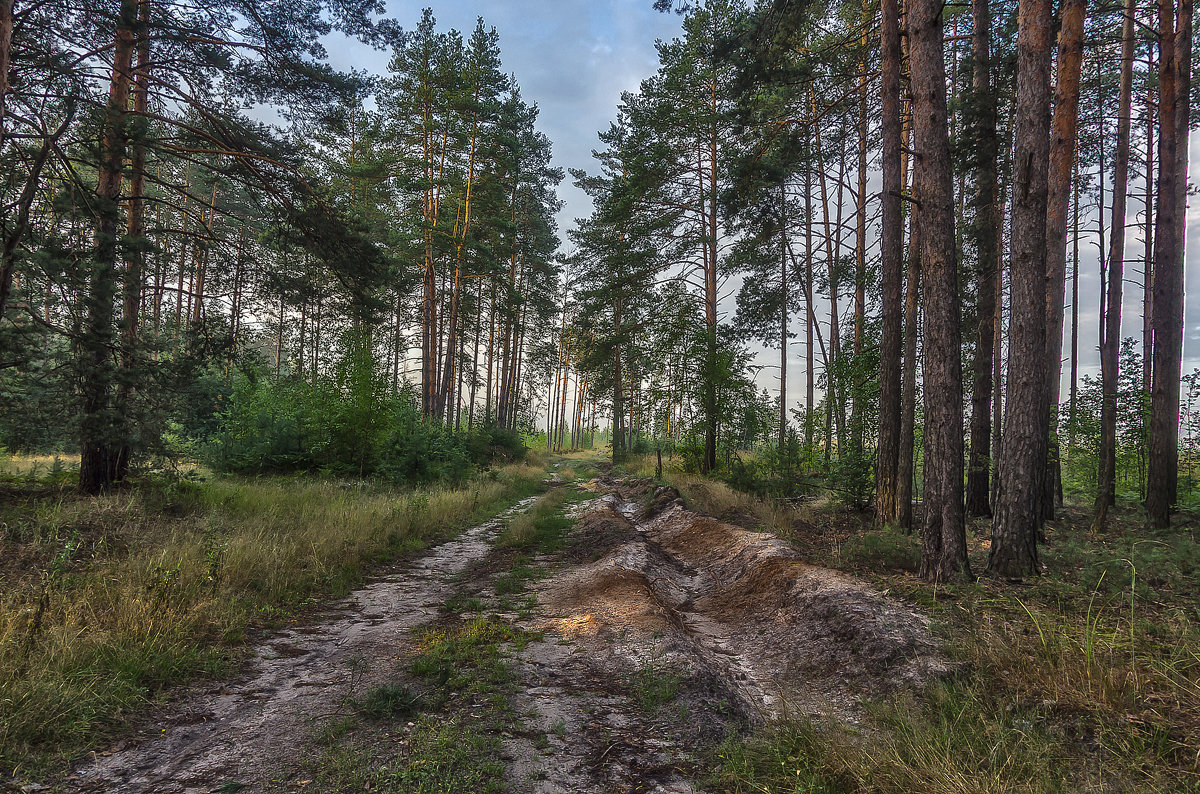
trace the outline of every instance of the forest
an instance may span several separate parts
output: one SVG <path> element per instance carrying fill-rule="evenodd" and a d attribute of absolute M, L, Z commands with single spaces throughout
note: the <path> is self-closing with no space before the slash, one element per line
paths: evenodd
<path fill-rule="evenodd" d="M 653 42 L 655 68 L 624 87 L 583 163 L 563 159 L 558 100 L 523 91 L 486 6 L 466 31 L 385 0 L 0 0 L 0 787 L 20 791 L 646 791 L 1200 791 L 1200 386 L 1199 317 L 1186 298 L 1192 80 L 1192 0 L 857 0 L 640 0 L 641 10 L 678 22 L 678 37 Z M 386 68 L 342 67 L 350 53 L 375 53 Z M 200 736 L 211 717 L 233 743 Z"/>

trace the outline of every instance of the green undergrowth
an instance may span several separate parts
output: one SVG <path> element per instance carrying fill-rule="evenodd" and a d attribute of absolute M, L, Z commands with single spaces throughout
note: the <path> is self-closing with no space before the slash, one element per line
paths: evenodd
<path fill-rule="evenodd" d="M 1024 792 L 1039 794 L 1100 791 L 1200 792 L 1200 569 L 1200 546 L 1186 525 L 1163 533 L 1147 530 L 1137 510 L 1115 511 L 1107 534 L 1089 535 L 1086 509 L 1069 507 L 1049 526 L 1042 550 L 1043 575 L 1020 584 L 984 579 L 965 585 L 930 585 L 912 575 L 919 561 L 919 538 L 891 529 L 875 530 L 834 505 L 809 507 L 786 534 L 810 559 L 850 571 L 929 615 L 942 652 L 953 664 L 954 674 L 915 693 L 897 694 L 869 704 L 863 723 L 855 726 L 794 720 L 728 739 L 711 757 L 710 790 L 738 792 Z M 975 571 L 983 570 L 987 552 L 985 521 L 972 527 L 968 537 Z M 688 483 L 694 499 L 729 509 L 730 502 L 718 484 Z M 737 506 L 764 514 L 767 507 Z"/>
<path fill-rule="evenodd" d="M 301 478 L 222 478 L 207 482 L 156 482 L 90 499 L 56 486 L 20 486 L 0 495 L 0 774 L 42 774 L 124 726 L 158 689 L 194 677 L 227 674 L 251 628 L 278 626 L 317 601 L 349 592 L 371 567 L 445 539 L 535 491 L 544 470 L 525 465 L 513 465 L 483 474 L 463 486 L 403 491 L 380 485 Z"/>
<path fill-rule="evenodd" d="M 300 771 L 325 792 L 377 791 L 393 794 L 447 794 L 508 791 L 499 736 L 520 728 L 520 719 L 509 701 L 518 686 L 508 657 L 542 635 L 520 629 L 491 615 L 465 620 L 441 621 L 414 634 L 415 651 L 407 666 L 413 685 L 383 684 L 349 701 L 352 713 L 331 720 L 315 737 L 320 753 Z M 365 731 L 364 720 L 372 726 Z"/>
<path fill-rule="evenodd" d="M 550 553 L 561 548 L 567 531 L 571 525 L 571 520 L 563 514 L 563 508 L 572 497 L 572 491 L 565 487 L 557 487 L 550 490 L 538 499 L 530 509 L 513 517 L 508 523 L 498 541 L 499 547 L 528 552 Z"/>
<path fill-rule="evenodd" d="M 647 713 L 655 712 L 664 705 L 675 699 L 685 678 L 682 674 L 661 663 L 652 660 L 643 664 L 628 676 L 627 683 L 631 695 L 640 710 Z"/>

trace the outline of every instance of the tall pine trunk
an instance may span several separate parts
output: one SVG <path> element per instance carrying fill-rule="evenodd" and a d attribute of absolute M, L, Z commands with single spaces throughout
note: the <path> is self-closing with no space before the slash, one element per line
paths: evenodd
<path fill-rule="evenodd" d="M 1099 327 L 1102 393 L 1097 491 L 1091 530 L 1096 533 L 1104 528 L 1108 510 L 1115 500 L 1116 438 L 1116 414 L 1119 383 L 1119 365 L 1128 172 L 1131 140 L 1132 92 L 1136 0 L 1125 0 L 1122 30 L 1122 56 L 1118 108 L 1117 146 L 1115 155 L 1112 218 L 1105 310 Z"/>
<path fill-rule="evenodd" d="M 915 0 L 909 14 L 909 43 L 914 125 L 917 150 L 914 184 L 926 313 L 924 375 L 925 391 L 925 505 L 920 572 L 925 579 L 947 581 L 971 578 L 966 546 L 963 501 L 962 374 L 958 280 L 956 256 L 953 187 L 948 128 L 942 12 L 942 3 L 937 0 Z"/>
<path fill-rule="evenodd" d="M 877 483 L 876 522 L 882 526 L 896 523 L 898 517 L 897 500 L 898 467 L 900 450 L 901 376 L 901 322 L 903 310 L 903 216 L 901 208 L 900 30 L 898 0 L 882 0 L 881 58 L 882 150 L 882 213 L 881 240 L 882 322 L 880 350 L 879 435 L 877 454 Z"/>
<path fill-rule="evenodd" d="M 977 314 L 976 341 L 973 370 L 970 448 L 966 488 L 966 511 L 971 516 L 990 516 L 990 477 L 992 470 L 991 421 L 995 335 L 996 287 L 999 276 L 999 253 L 1001 214 L 996 200 L 998 165 L 997 102 L 991 71 L 991 11 L 987 0 L 972 0 L 973 24 L 972 139 L 976 156 L 973 203 L 974 216 L 972 229 L 976 251 L 976 286 Z"/>
<path fill-rule="evenodd" d="M 1191 0 L 1180 0 L 1177 8 L 1172 0 L 1159 0 L 1159 166 L 1153 286 L 1153 362 L 1146 508 L 1151 524 L 1158 529 L 1168 527 L 1177 496 L 1180 383 L 1183 331 L 1183 296 L 1189 106 L 1191 51 Z"/>
<path fill-rule="evenodd" d="M 138 21 L 136 55 L 132 91 L 134 116 L 143 123 L 138 138 L 133 142 L 130 160 L 130 186 L 128 202 L 127 241 L 124 252 L 125 260 L 121 333 L 120 376 L 117 389 L 117 403 L 125 417 L 121 420 L 126 423 L 136 375 L 136 360 L 143 281 L 145 240 L 145 201 L 146 163 L 145 126 L 150 75 L 149 0 L 138 0 Z M 114 478 L 121 481 L 127 475 L 130 462 L 129 428 L 122 433 L 122 444 L 116 456 Z"/>
<path fill-rule="evenodd" d="M 80 488 L 86 493 L 99 493 L 111 485 L 115 476 L 115 454 L 122 444 L 117 408 L 113 404 L 114 361 L 112 356 L 115 341 L 114 308 L 118 284 L 117 266 L 121 192 L 128 136 L 127 125 L 137 10 L 137 0 L 123 0 L 117 24 L 112 75 L 104 120 L 104 133 L 97 182 L 96 211 L 98 219 L 85 304 L 86 315 L 82 334 L 79 340 L 81 411 L 80 433 L 81 443 Z"/>
<path fill-rule="evenodd" d="M 1061 26 L 1058 41 L 1058 63 L 1050 146 L 1045 255 L 1046 259 L 1046 399 L 1047 453 L 1041 502 L 1043 519 L 1053 519 L 1056 502 L 1060 500 L 1059 480 L 1058 407 L 1061 389 L 1062 357 L 1066 274 L 1066 233 L 1077 140 L 1079 91 L 1083 49 L 1083 32 L 1088 0 L 1064 0 L 1061 12 Z"/>
<path fill-rule="evenodd" d="M 1046 457 L 1048 409 L 1046 405 L 1046 233 L 1050 128 L 1050 77 L 1053 19 L 1049 0 L 1020 0 L 1018 11 L 1017 92 L 1015 117 L 1013 214 L 1011 248 L 1011 315 L 1006 403 L 998 469 L 999 490 L 995 507 L 988 572 L 1001 577 L 1022 577 L 1038 573 L 1037 543 L 1042 517 L 1040 502 Z"/>

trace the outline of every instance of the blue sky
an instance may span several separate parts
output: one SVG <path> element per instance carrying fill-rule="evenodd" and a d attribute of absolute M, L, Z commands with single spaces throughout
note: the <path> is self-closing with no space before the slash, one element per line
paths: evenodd
<path fill-rule="evenodd" d="M 653 11 L 652 0 L 510 0 L 506 2 L 409 2 L 393 0 L 387 4 L 387 15 L 398 20 L 405 29 L 415 28 L 426 5 L 433 8 L 440 30 L 456 29 L 469 36 L 479 17 L 498 30 L 504 69 L 515 76 L 525 99 L 540 107 L 539 127 L 553 141 L 555 165 L 593 170 L 592 150 L 598 146 L 597 133 L 610 125 L 623 90 L 636 90 L 642 80 L 657 71 L 656 39 L 671 39 L 680 33 L 681 17 Z M 338 68 L 353 67 L 383 74 L 389 55 L 348 39 L 329 45 L 330 61 Z M 566 205 L 560 216 L 560 228 L 564 233 L 572 219 L 590 214 L 590 203 L 582 192 L 571 186 L 569 175 L 558 191 Z"/>

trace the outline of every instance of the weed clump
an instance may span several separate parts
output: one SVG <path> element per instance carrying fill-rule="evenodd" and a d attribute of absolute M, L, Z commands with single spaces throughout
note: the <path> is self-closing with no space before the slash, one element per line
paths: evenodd
<path fill-rule="evenodd" d="M 852 568 L 887 569 L 914 572 L 918 570 L 920 562 L 920 547 L 916 536 L 902 534 L 897 531 L 868 532 L 848 539 L 841 548 L 840 559 L 847 566 Z"/>
<path fill-rule="evenodd" d="M 365 718 L 375 720 L 400 720 L 407 719 L 419 713 L 423 698 L 406 686 L 394 684 L 383 684 L 370 689 L 361 698 L 351 699 L 351 704 L 356 711 Z"/>

